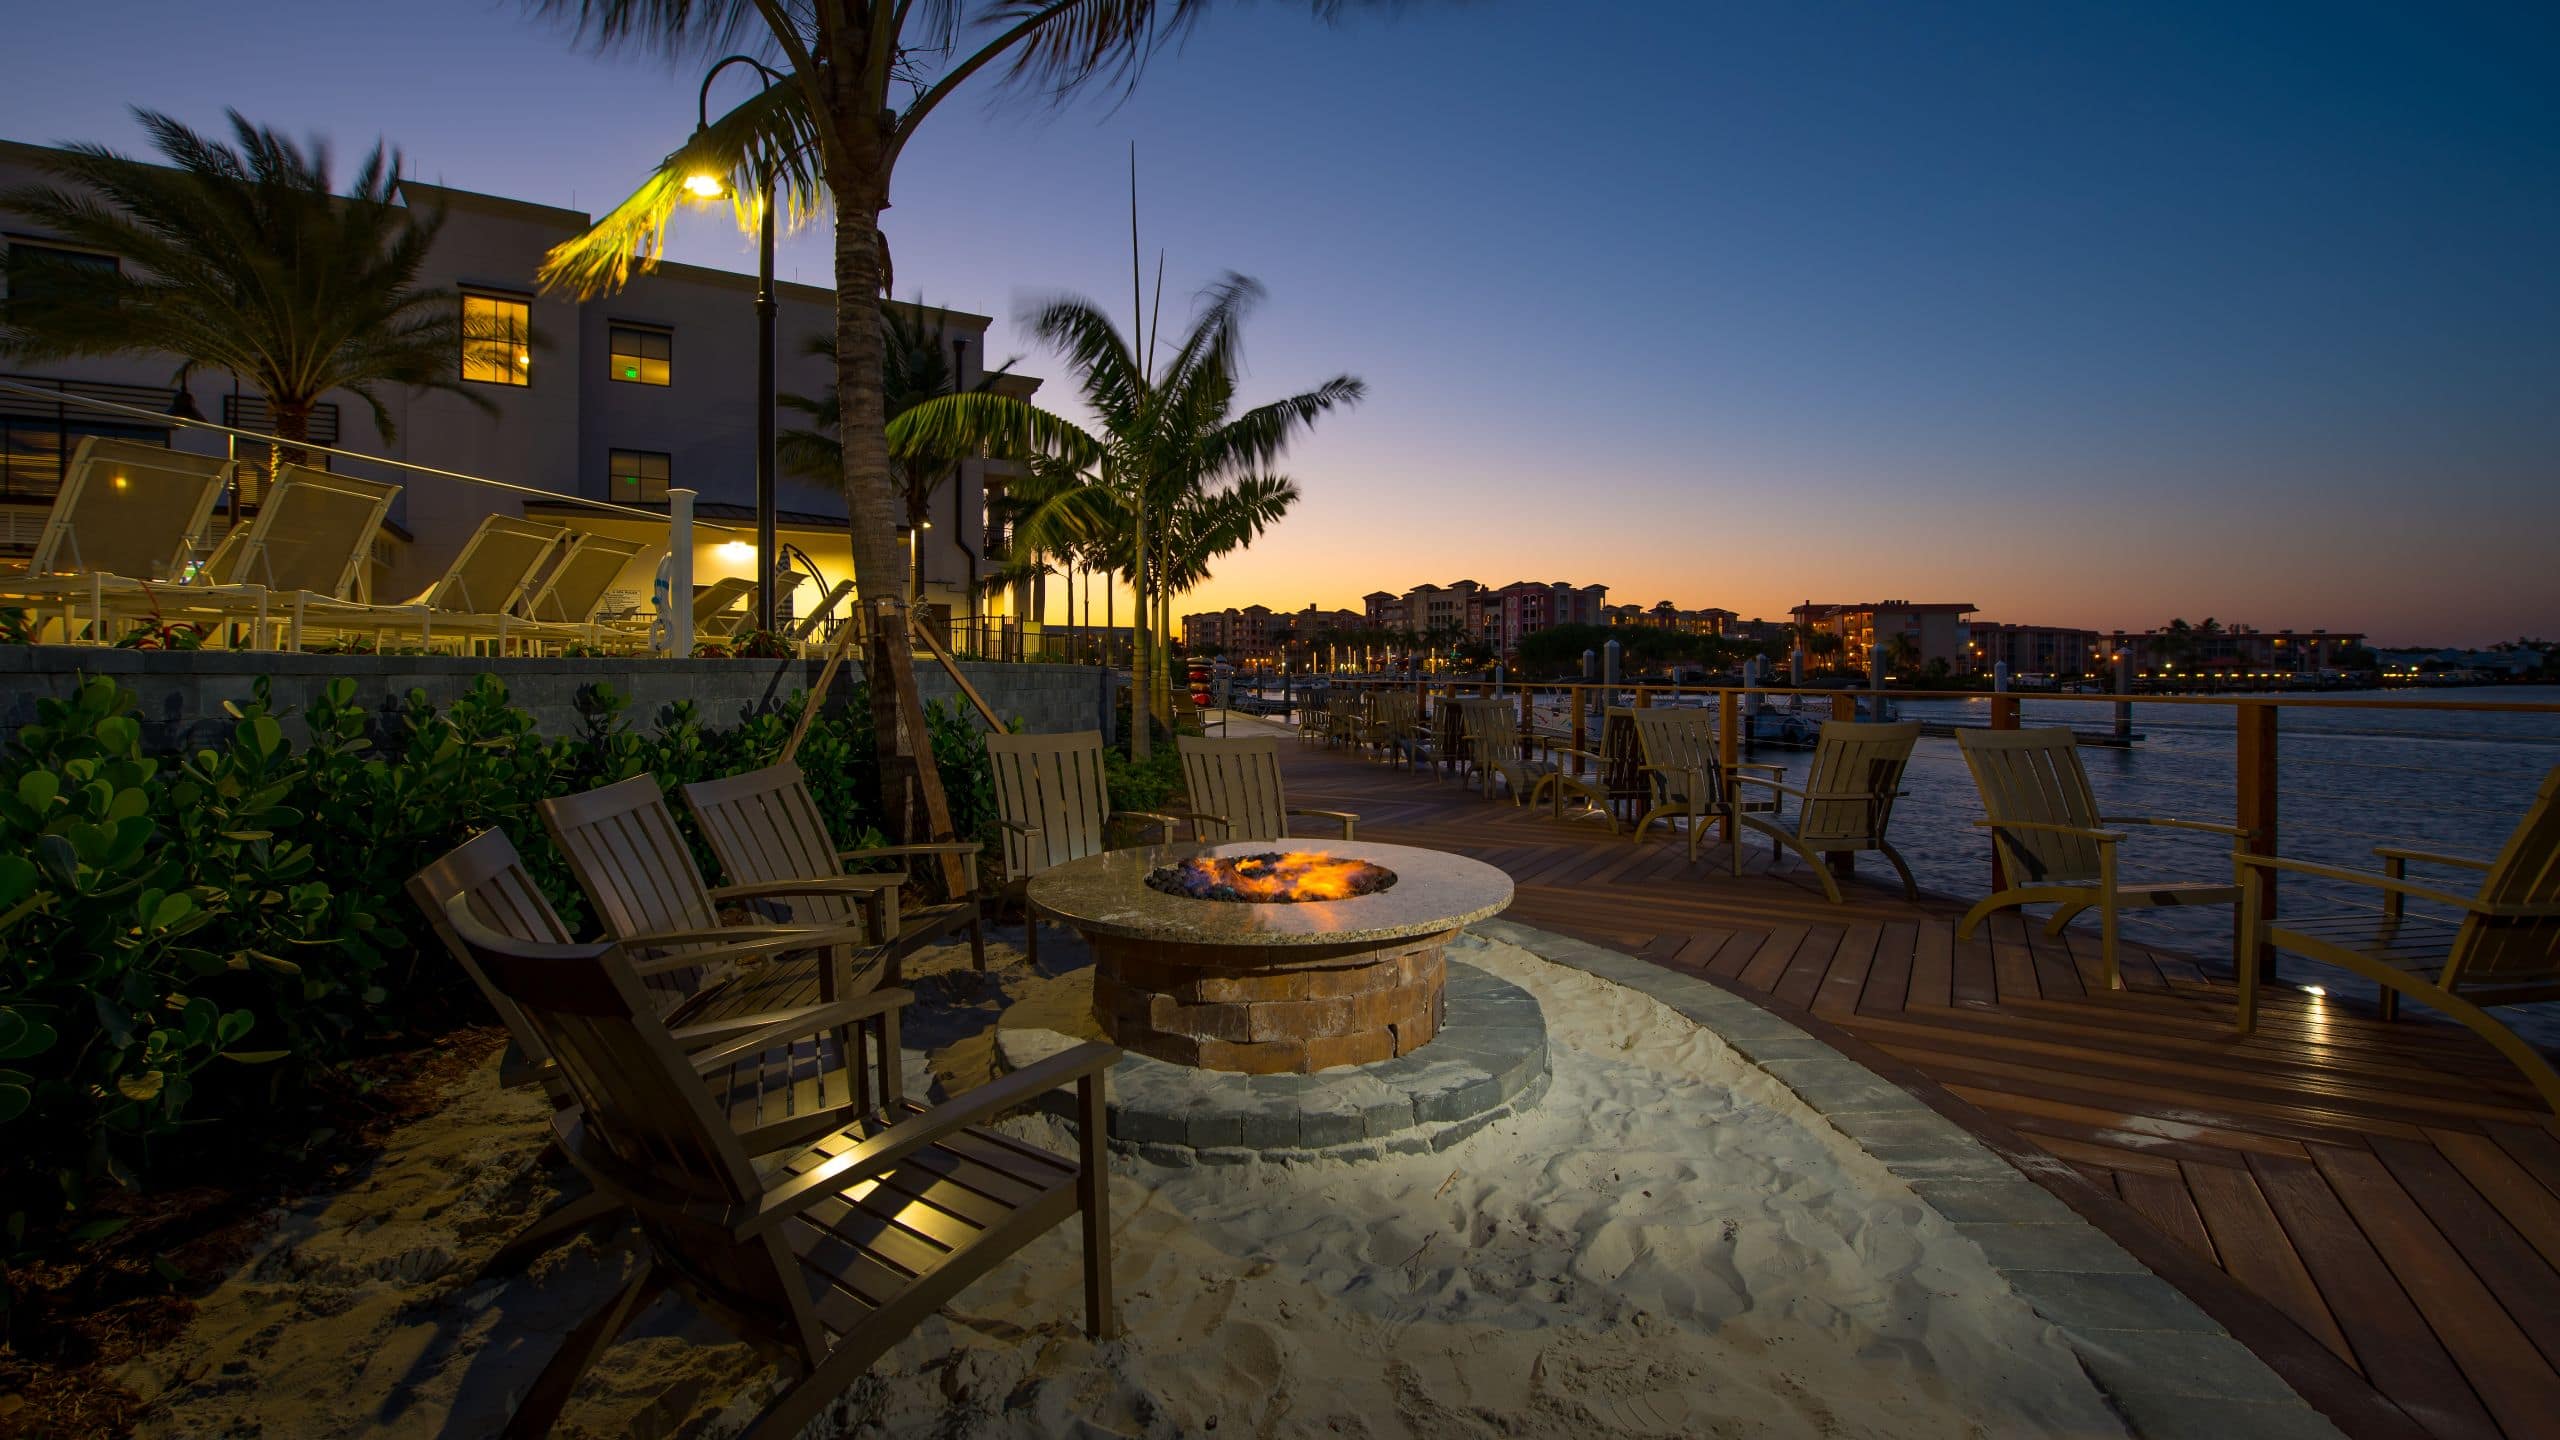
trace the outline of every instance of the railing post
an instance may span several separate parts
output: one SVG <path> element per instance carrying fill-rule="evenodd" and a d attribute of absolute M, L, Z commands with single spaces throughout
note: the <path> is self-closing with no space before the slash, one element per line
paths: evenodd
<path fill-rule="evenodd" d="M 2265 855 L 2278 854 L 2279 706 L 2265 701 L 2246 701 L 2238 704 L 2235 756 L 2235 823 L 2250 834 L 2238 843 L 2246 853 Z M 2273 871 L 2257 870 L 2248 882 L 2257 886 L 2258 914 L 2270 920 L 2276 915 L 2277 877 Z M 2270 982 L 2277 978 L 2274 953 L 2261 954 L 2261 975 Z M 2234 958 L 2237 963 L 2248 937 L 2235 936 Z"/>
<path fill-rule="evenodd" d="M 668 592 L 664 611 L 668 632 L 668 654 L 673 659 L 690 659 L 694 645 L 693 590 L 693 510 L 698 491 L 677 486 L 668 490 L 669 535 Z"/>
<path fill-rule="evenodd" d="M 1715 693 L 1717 697 L 1718 732 L 1718 763 L 1722 772 L 1717 790 L 1728 802 L 1722 820 L 1724 841 L 1729 845 L 1739 844 L 1737 811 L 1733 803 L 1740 750 L 1741 706 L 1737 691 L 1719 688 Z"/>
<path fill-rule="evenodd" d="M 1574 773 L 1578 776 L 1585 774 L 1586 763 L 1581 754 L 1587 750 L 1587 718 L 1584 706 L 1583 686 L 1568 686 L 1566 691 L 1571 715 L 1570 744 L 1574 752 Z"/>
<path fill-rule="evenodd" d="M 1846 691 L 1834 693 L 1830 700 L 1831 718 L 1836 721 L 1854 721 L 1856 717 L 1856 697 L 1854 693 Z"/>
<path fill-rule="evenodd" d="M 1994 694 L 1990 700 L 1989 728 L 1996 730 L 2015 730 L 2019 728 L 2019 700 L 2014 694 Z M 1995 833 L 1991 837 L 1991 885 L 1994 893 L 2006 889 L 2005 871 L 1999 839 Z"/>
<path fill-rule="evenodd" d="M 1531 689 L 1525 682 L 1518 689 L 1518 728 L 1522 737 L 1523 760 L 1533 758 L 1535 749 L 1533 740 L 1534 720 Z"/>

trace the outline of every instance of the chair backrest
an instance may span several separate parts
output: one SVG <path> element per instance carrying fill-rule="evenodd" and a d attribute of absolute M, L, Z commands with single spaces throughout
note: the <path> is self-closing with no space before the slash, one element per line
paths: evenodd
<path fill-rule="evenodd" d="M 1370 726 L 1379 738 L 1392 741 L 1409 738 L 1419 723 L 1419 696 L 1409 689 L 1394 688 L 1379 691 L 1373 698 L 1370 713 Z"/>
<path fill-rule="evenodd" d="M 807 1360 L 825 1354 L 824 1336 L 792 1252 L 771 1232 L 740 1240 L 728 1222 L 762 1201 L 766 1188 L 740 1140 L 655 1012 L 650 997 L 612 945 L 539 944 L 499 934 L 458 903 L 448 909 L 450 924 L 479 967 L 538 1035 L 579 1109 L 558 1121 L 571 1156 L 603 1192 L 629 1202 L 644 1236 L 679 1290 L 704 1310 L 748 1324 L 750 1334 L 776 1333 L 797 1339 Z"/>
<path fill-rule="evenodd" d="M 568 534 L 564 525 L 495 514 L 486 516 L 441 576 L 418 600 L 435 611 L 484 615 L 510 614 L 522 603 L 543 563 Z"/>
<path fill-rule="evenodd" d="M 90 435 L 82 440 L 68 466 L 29 564 L 29 575 L 100 573 L 151 581 L 184 579 L 193 544 L 235 471 L 233 461 L 191 454 L 137 441 Z"/>
<path fill-rule="evenodd" d="M 2466 916 L 2444 979 L 2448 988 L 2462 984 L 2560 982 L 2560 918 L 2486 917 Z M 2492 904 L 2546 906 L 2560 904 L 2560 767 L 2554 767 L 2544 778 L 2531 807 L 2515 828 L 2484 878 L 2477 898 Z"/>
<path fill-rule="evenodd" d="M 1462 724 L 1478 758 L 1493 757 L 1500 759 L 1517 757 L 1519 742 L 1518 719 L 1514 702 L 1502 697 L 1474 697 L 1457 702 L 1461 708 Z"/>
<path fill-rule="evenodd" d="M 1649 707 L 1626 711 L 1632 723 L 1644 766 L 1658 767 L 1648 774 L 1652 783 L 1668 788 L 1671 792 L 1706 805 L 1721 804 L 1724 789 L 1719 736 L 1714 715 L 1699 709 Z"/>
<path fill-rule="evenodd" d="M 854 582 L 848 578 L 835 582 L 815 606 L 797 619 L 791 631 L 791 638 L 797 641 L 807 641 L 816 633 L 835 609 L 854 589 Z"/>
<path fill-rule="evenodd" d="M 288 464 L 263 497 L 229 573 L 216 575 L 224 583 L 254 584 L 279 593 L 299 591 L 330 598 L 362 597 L 374 540 L 400 486 Z"/>
<path fill-rule="evenodd" d="M 2097 827 L 2099 811 L 2071 730 L 2064 728 L 1997 730 L 1967 728 L 1956 731 L 1960 748 L 1974 776 L 1988 819 Z M 2092 881 L 2099 875 L 2098 845 L 2094 840 L 2046 831 L 1994 831 L 2011 884 Z"/>
<path fill-rule="evenodd" d="M 573 795 L 547 798 L 536 804 L 542 822 L 562 851 L 576 880 L 612 935 L 618 938 L 659 932 L 714 928 L 720 921 L 708 887 L 654 776 L 641 775 Z"/>
<path fill-rule="evenodd" d="M 558 558 L 525 598 L 521 612 L 529 619 L 550 623 L 587 624 L 632 559 L 648 548 L 646 543 L 572 529 Z"/>
<path fill-rule="evenodd" d="M 1006 875 L 1017 880 L 1107 849 L 1111 810 L 1102 735 L 1096 730 L 1051 735 L 989 734 L 987 738 L 999 817 L 1011 825 L 1030 827 L 1035 833 L 1004 829 Z"/>
<path fill-rule="evenodd" d="M 838 850 L 799 765 L 785 762 L 736 775 L 692 783 L 679 791 L 729 883 L 754 884 L 834 877 L 842 873 Z M 862 906 L 851 896 L 803 895 L 788 897 L 794 924 L 843 924 L 863 919 Z M 875 981 L 882 972 L 876 967 L 868 972 Z"/>
<path fill-rule="evenodd" d="M 1800 839 L 1883 839 L 1904 773 L 1921 730 L 1920 722 L 1870 723 L 1833 720 L 1823 723 L 1805 789 L 1810 797 L 1799 810 L 1797 829 Z"/>
<path fill-rule="evenodd" d="M 1196 821 L 1202 842 L 1285 840 L 1288 834 L 1277 737 L 1221 737 L 1181 736 L 1177 741 L 1192 812 L 1222 818 L 1222 822 Z"/>
<path fill-rule="evenodd" d="M 457 903 L 489 930 L 512 939 L 542 944 L 569 944 L 573 938 L 523 865 L 521 856 L 503 831 L 491 828 L 460 844 L 409 879 L 405 888 L 439 939 L 489 1001 L 509 1031 L 521 1058 L 502 1066 L 501 1083 L 522 1083 L 548 1056 L 540 1040 L 509 999 L 494 986 L 448 918 L 448 908 Z"/>
<path fill-rule="evenodd" d="M 694 586 L 693 612 L 697 626 L 708 625 L 753 594 L 756 585 L 752 579 L 733 576 Z"/>

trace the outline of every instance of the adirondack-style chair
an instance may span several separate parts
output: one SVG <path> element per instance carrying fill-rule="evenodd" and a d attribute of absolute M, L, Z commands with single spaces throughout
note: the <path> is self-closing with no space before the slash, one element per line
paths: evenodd
<path fill-rule="evenodd" d="M 1177 741 L 1198 838 L 1204 842 L 1288 840 L 1291 817 L 1326 820 L 1339 826 L 1341 839 L 1352 839 L 1358 816 L 1349 812 L 1293 808 L 1286 805 L 1277 737 L 1219 738 L 1182 735 Z"/>
<path fill-rule="evenodd" d="M 1958 925 L 1958 938 L 1969 938 L 1985 918 L 2000 909 L 2039 903 L 2056 904 L 2045 933 L 2056 936 L 2081 911 L 2094 907 L 2100 911 L 2104 971 L 2109 988 L 2120 988 L 2118 937 L 2121 912 L 2132 909 L 2238 903 L 2242 887 L 2232 882 L 2124 882 L 2119 878 L 2118 849 L 2130 827 L 2178 829 L 2247 840 L 2248 831 L 2232 825 L 2164 817 L 2101 815 L 2069 728 L 2008 730 L 1960 729 L 1956 736 L 1984 803 L 1986 818 L 1975 823 L 1991 832 L 2007 886 L 1973 906 Z"/>
<path fill-rule="evenodd" d="M 542 1039 L 508 998 L 493 986 L 449 920 L 450 907 L 460 905 L 481 924 L 514 940 L 550 945 L 573 944 L 573 938 L 538 888 L 508 837 L 494 828 L 467 840 L 409 879 L 407 891 L 447 949 L 495 1009 L 511 1036 L 497 1076 L 502 1087 L 542 1085 L 557 1106 L 575 1100 Z M 867 1108 L 873 1093 L 870 1074 L 859 1062 L 849 1067 L 839 1038 L 830 1033 L 696 1069 L 706 1087 L 751 1154 L 796 1147 L 830 1133 L 839 1122 L 826 1117 L 849 1100 Z M 826 1013 L 815 1003 L 755 1009 L 772 998 L 770 988 L 742 979 L 737 962 L 782 957 L 833 937 L 833 932 L 793 927 L 730 927 L 722 932 L 728 954 L 710 959 L 697 949 L 674 960 L 646 959 L 630 962 L 671 1039 L 689 1052 L 723 1046 L 735 1037 Z M 590 1192 L 567 1198 L 514 1237 L 482 1268 L 485 1274 L 506 1273 L 620 1207 L 611 1198 Z M 727 966 L 725 978 L 699 979 L 714 958 Z M 890 1053 L 884 1037 L 874 1036 L 875 1051 Z"/>
<path fill-rule="evenodd" d="M 975 970 L 987 968 L 978 870 L 981 846 L 974 842 L 934 842 L 845 850 L 836 846 L 797 762 L 785 762 L 732 776 L 682 786 L 681 796 L 724 873 L 737 883 L 778 884 L 815 877 L 853 876 L 901 884 L 910 878 L 904 868 L 891 872 L 848 872 L 847 866 L 947 855 L 958 857 L 964 877 L 964 892 L 950 902 L 899 913 L 889 961 L 888 983 L 898 983 L 901 960 L 963 928 L 969 936 Z M 795 918 L 810 923 L 844 923 L 856 917 L 864 902 L 855 897 L 823 894 L 795 897 Z"/>
<path fill-rule="evenodd" d="M 862 904 L 870 914 L 865 923 L 799 927 L 819 953 L 806 959 L 764 961 L 739 978 L 764 991 L 754 1008 L 762 1010 L 850 998 L 881 983 L 887 960 L 886 940 L 898 933 L 896 877 L 798 877 L 782 882 L 743 882 L 715 888 L 706 883 L 654 777 L 642 775 L 573 795 L 538 801 L 537 812 L 611 936 L 653 966 L 661 956 L 678 967 L 690 956 L 726 949 L 735 928 L 722 925 L 720 906 L 830 898 Z"/>
<path fill-rule="evenodd" d="M 1381 690 L 1372 697 L 1366 740 L 1367 745 L 1384 760 L 1410 768 L 1417 763 L 1429 763 L 1429 736 L 1420 723 L 1420 695 L 1409 689 L 1398 687 Z"/>
<path fill-rule="evenodd" d="M 2560 1001 L 2560 766 L 2546 774 L 2532 804 L 2495 858 L 2485 860 L 2397 847 L 2376 847 L 2385 868 L 2381 874 L 2243 852 L 2233 857 L 2245 882 L 2290 873 L 2381 890 L 2381 907 L 2270 916 L 2263 913 L 2258 885 L 2246 882 L 2241 907 L 2242 946 L 2237 975 L 2239 1029 L 2253 1032 L 2263 946 L 2354 972 L 2379 985 L 2383 1017 L 2395 1018 L 2402 996 L 2439 1011 L 2482 1037 L 2522 1071 L 2547 1105 L 2560 1115 L 2560 1074 L 2542 1050 L 2517 1035 L 2485 1007 Z M 2410 881 L 2411 864 L 2477 872 L 2481 883 L 2468 895 Z M 2411 898 L 2454 912 L 2443 916 L 2408 911 Z"/>
<path fill-rule="evenodd" d="M 840 1128 L 792 1152 L 757 1157 L 699 1083 L 697 1069 L 822 1031 L 877 1019 L 893 1037 L 908 992 L 888 988 L 690 1055 L 676 1044 L 616 946 L 540 944 L 497 933 L 459 903 L 447 911 L 460 942 L 554 1057 L 577 1103 L 552 1118 L 561 1147 L 601 1193 L 631 1207 L 647 1250 L 626 1287 L 570 1332 L 508 1421 L 509 1438 L 549 1434 L 582 1376 L 656 1294 L 668 1288 L 779 1363 L 786 1383 L 743 1430 L 748 1440 L 789 1440 L 858 1379 L 881 1354 L 975 1279 L 1073 1214 L 1082 1216 L 1086 1331 L 1099 1341 L 1118 1331 L 1110 1274 L 1105 1082 L 1117 1048 L 1084 1044 L 929 1109 L 906 1099 L 893 1066 L 882 1071 L 883 1106 L 838 1110 Z M 986 1122 L 1072 1082 L 1080 1152 L 1070 1160 L 984 1127 Z"/>
<path fill-rule="evenodd" d="M 1639 844 L 1656 819 L 1669 823 L 1685 818 L 1689 860 L 1697 861 L 1710 822 L 1725 821 L 1735 875 L 1740 873 L 1739 835 L 1733 821 L 1737 811 L 1761 815 L 1779 808 L 1776 797 L 1748 797 L 1729 784 L 1720 756 L 1719 736 L 1714 716 L 1705 710 L 1649 707 L 1625 711 L 1637 739 L 1648 804 L 1634 826 L 1632 839 Z M 1782 776 L 1784 767 L 1744 762 L 1731 767 L 1738 772 Z"/>
<path fill-rule="evenodd" d="M 1464 702 L 1463 719 L 1475 773 L 1487 799 L 1494 799 L 1496 778 L 1507 787 L 1515 803 L 1535 804 L 1544 796 L 1559 814 L 1564 793 L 1570 791 L 1596 805 L 1614 835 L 1617 821 L 1608 811 L 1606 786 L 1601 777 L 1602 758 L 1594 752 L 1575 750 L 1547 737 L 1532 737 L 1524 751 L 1515 702 L 1507 698 L 1489 697 Z M 1558 757 L 1579 757 L 1586 762 L 1585 774 L 1573 776 Z"/>
<path fill-rule="evenodd" d="M 1748 773 L 1736 776 L 1739 786 L 1765 791 L 1774 803 L 1765 810 L 1740 814 L 1741 824 L 1769 836 L 1775 846 L 1794 851 L 1810 868 L 1832 903 L 1843 903 L 1842 891 L 1823 859 L 1826 855 L 1880 852 L 1901 876 L 1907 899 L 1919 894 L 1909 867 L 1886 837 L 1894 802 L 1902 796 L 1901 779 L 1921 730 L 1919 722 L 1865 723 L 1834 720 L 1823 723 L 1805 786 L 1789 786 L 1776 776 Z M 1792 829 L 1784 825 L 1780 797 L 1793 797 L 1798 804 Z M 1739 842 L 1734 863 L 1739 874 Z"/>
<path fill-rule="evenodd" d="M 1158 840 L 1167 839 L 1177 822 L 1201 818 L 1186 812 L 1113 812 L 1108 789 L 1102 736 L 1097 730 L 1045 735 L 991 733 L 986 737 L 1004 847 L 1004 879 L 998 896 L 1025 904 L 1026 954 L 1036 968 L 1039 917 L 1027 898 L 1028 881 L 1051 867 L 1117 847 L 1114 826 L 1142 823 L 1156 827 Z"/>

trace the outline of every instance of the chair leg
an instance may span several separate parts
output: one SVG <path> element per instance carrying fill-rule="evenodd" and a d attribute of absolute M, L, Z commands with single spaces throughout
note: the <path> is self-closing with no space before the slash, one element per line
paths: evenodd
<path fill-rule="evenodd" d="M 1912 872 L 1903 858 L 1895 848 L 1879 838 L 1876 849 L 1885 856 L 1900 876 L 1907 901 L 1916 901 L 1918 897 L 1916 882 Z"/>
<path fill-rule="evenodd" d="M 1959 940 L 1970 940 L 1977 929 L 1990 915 L 2015 903 L 2008 896 L 2008 891 L 1985 898 L 1969 909 L 1959 922 L 1954 937 Z"/>
<path fill-rule="evenodd" d="M 2378 1001 L 2378 1017 L 2385 1022 L 2393 1022 L 2398 1019 L 2400 1007 L 2400 996 L 2396 990 L 2385 988 L 2381 991 Z"/>
<path fill-rule="evenodd" d="M 2060 904 L 2047 922 L 2044 933 L 2049 937 L 2059 937 L 2071 921 L 2089 907 L 2089 902 Z"/>
<path fill-rule="evenodd" d="M 1080 1162 L 1078 1174 L 1078 1207 L 1081 1215 L 1086 1308 L 1085 1327 L 1089 1336 L 1098 1341 L 1116 1337 L 1120 1328 L 1112 1284 L 1108 1185 L 1109 1181 L 1105 1075 L 1089 1074 L 1078 1080 Z"/>
<path fill-rule="evenodd" d="M 2235 957 L 2236 1017 L 2237 1034 L 2244 1036 L 2254 1033 L 2262 949 L 2259 918 L 2260 906 L 2258 888 L 2244 872 L 2236 922 L 2238 940 Z"/>
<path fill-rule="evenodd" d="M 984 927 L 984 906 L 981 900 L 974 896 L 969 901 L 971 909 L 968 921 L 968 928 L 974 969 L 981 974 L 988 969 Z"/>
<path fill-rule="evenodd" d="M 565 1339 L 508 1420 L 503 1433 L 505 1440 L 534 1440 L 548 1435 L 585 1372 L 629 1323 L 666 1285 L 649 1258 L 644 1255 L 634 1276 L 614 1298 L 583 1321 Z"/>
<path fill-rule="evenodd" d="M 2101 906 L 2102 957 L 2105 987 L 2110 991 L 2122 989 L 2119 948 L 2120 940 L 2120 909 L 2115 904 Z"/>
<path fill-rule="evenodd" d="M 2511 1029 L 2468 1000 L 2430 985 L 2423 990 L 2411 990 L 2415 997 L 2476 1033 L 2517 1066 L 2548 1108 L 2560 1117 L 2560 1073 L 2536 1047 L 2520 1038 Z"/>
<path fill-rule="evenodd" d="M 509 1239 L 473 1274 L 474 1282 L 514 1275 L 543 1253 L 574 1238 L 587 1227 L 619 1212 L 622 1207 L 614 1199 L 591 1189 L 584 1193 L 565 1197 Z"/>

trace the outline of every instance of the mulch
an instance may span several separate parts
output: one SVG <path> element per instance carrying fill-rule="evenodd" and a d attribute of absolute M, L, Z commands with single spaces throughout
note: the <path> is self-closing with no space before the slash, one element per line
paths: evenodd
<path fill-rule="evenodd" d="M 349 1170 L 379 1151 L 389 1132 L 438 1108 L 459 1079 L 505 1046 L 504 1029 L 482 1025 L 463 1027 L 342 1066 L 294 1117 L 310 1126 L 293 1146 L 238 1144 L 192 1168 L 197 1183 L 153 1190 L 102 1190 L 81 1220 L 82 1228 L 115 1227 L 84 1242 L 60 1242 L 6 1264 L 5 1280 L 12 1297 L 0 1349 L 0 1437 L 95 1440 L 129 1435 L 143 1414 L 139 1401 L 112 1378 L 122 1363 L 184 1332 L 196 1304 L 244 1259 L 282 1205 L 334 1188 Z"/>

